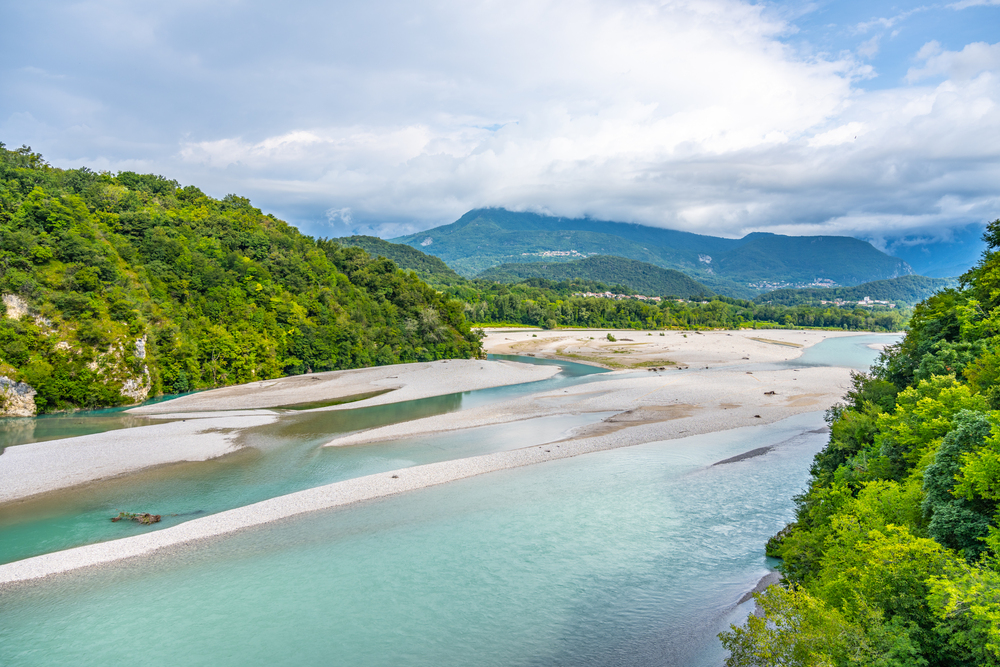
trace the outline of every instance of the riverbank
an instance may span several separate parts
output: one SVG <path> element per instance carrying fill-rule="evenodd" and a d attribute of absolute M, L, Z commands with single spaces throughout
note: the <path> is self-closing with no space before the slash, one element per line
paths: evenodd
<path fill-rule="evenodd" d="M 631 443 L 662 440 L 778 421 L 799 413 L 826 409 L 841 399 L 849 386 L 851 369 L 835 367 L 751 371 L 724 369 L 692 371 L 662 370 L 611 376 L 605 380 L 523 397 L 491 405 L 391 425 L 347 435 L 330 441 L 326 446 L 354 446 L 554 415 L 613 411 L 619 413 L 601 422 L 581 429 L 573 437 L 584 437 L 628 429 Z"/>
<path fill-rule="evenodd" d="M 305 514 L 376 500 L 479 475 L 640 444 L 648 442 L 636 428 L 606 434 L 418 466 L 351 479 L 279 497 L 187 522 L 167 529 L 112 541 L 84 546 L 34 557 L 0 566 L 0 590 L 23 583 L 84 568 L 109 565 L 194 541 L 215 538 Z"/>
<path fill-rule="evenodd" d="M 487 353 L 525 355 L 595 364 L 611 369 L 639 369 L 662 366 L 708 368 L 749 363 L 771 363 L 793 359 L 801 355 L 802 351 L 828 338 L 871 335 L 866 332 L 856 332 L 816 330 L 758 330 L 748 329 L 728 331 L 641 331 L 600 329 L 586 330 L 548 330 L 492 329 L 487 331 L 483 344 Z"/>
<path fill-rule="evenodd" d="M 781 332 L 768 332 L 768 339 L 743 334 L 759 332 L 708 332 L 685 348 L 683 338 L 652 342 L 648 355 L 664 349 L 685 360 L 685 365 L 675 364 L 642 371 L 623 371 L 602 375 L 600 380 L 537 393 L 517 399 L 356 433 L 327 443 L 337 446 L 362 444 L 553 415 L 589 412 L 616 412 L 602 422 L 584 427 L 556 442 L 394 470 L 324 485 L 237 508 L 148 534 L 63 551 L 0 566 L 0 583 L 23 581 L 93 565 L 104 564 L 151 553 L 165 547 L 226 534 L 305 513 L 371 500 L 487 473 L 600 451 L 775 422 L 799 413 L 821 411 L 838 401 L 849 385 L 850 369 L 842 367 L 778 368 L 750 368 L 749 363 L 781 361 L 798 356 L 807 347 L 837 332 Z M 403 379 L 397 374 L 353 383 L 343 382 L 338 389 L 352 394 L 379 381 Z M 246 408 L 254 399 L 232 392 L 222 397 L 226 404 Z M 455 388 L 453 381 L 431 372 L 426 386 Z M 200 405 L 204 415 L 217 414 L 219 402 L 188 403 L 186 411 Z M 399 395 L 398 390 L 343 407 L 353 407 Z M 272 391 L 269 402 L 287 401 L 288 392 Z M 315 400 L 301 384 L 291 394 Z M 453 361 L 430 370 L 448 373 Z M 542 345 L 559 345 L 555 333 Z M 176 417 L 185 414 L 168 409 L 160 414 Z M 256 413 L 263 418 L 279 418 L 279 413 Z M 216 416 L 182 423 L 206 423 Z M 532 333 L 518 332 L 525 343 Z M 626 337 L 635 332 L 613 332 Z M 169 408 L 168 403 L 149 407 Z M 456 379 L 468 375 L 456 371 Z M 504 351 L 502 344 L 491 351 Z"/>
<path fill-rule="evenodd" d="M 151 416 L 171 422 L 96 434 L 7 447 L 0 456 L 0 503 L 132 473 L 155 466 L 186 461 L 203 461 L 232 453 L 240 448 L 239 436 L 248 429 L 276 422 L 282 414 L 275 409 L 281 406 L 331 401 L 366 393 L 386 391 L 368 399 L 317 408 L 313 411 L 348 409 L 394 403 L 478 389 L 540 381 L 557 373 L 560 368 L 505 361 L 450 360 L 297 376 L 218 389 L 133 409 L 135 414 Z"/>
<path fill-rule="evenodd" d="M 751 425 L 771 423 L 802 412 L 825 409 L 841 399 L 849 386 L 851 369 L 842 367 L 772 368 L 767 365 L 796 359 L 807 349 L 824 340 L 859 335 L 853 332 L 782 330 L 762 332 L 756 330 L 695 332 L 668 331 L 662 336 L 639 332 L 602 330 L 572 331 L 531 331 L 498 329 L 490 332 L 484 340 L 484 349 L 493 354 L 530 353 L 538 357 L 563 358 L 597 364 L 615 354 L 617 359 L 628 359 L 632 367 L 612 373 L 597 386 L 589 384 L 458 412 L 368 430 L 332 440 L 327 446 L 358 445 L 558 414 L 615 411 L 621 413 L 580 431 L 579 437 L 640 426 L 646 442 Z"/>
<path fill-rule="evenodd" d="M 40 494 L 126 474 L 155 466 L 182 461 L 203 461 L 225 455 L 237 449 L 236 439 L 243 430 L 271 423 L 277 419 L 277 415 L 260 414 L 255 416 L 241 415 L 172 422 L 70 438 L 7 447 L 0 456 L 0 477 L 4 482 L 0 489 L 0 503 L 7 503 Z"/>
<path fill-rule="evenodd" d="M 154 404 L 132 408 L 126 412 L 137 415 L 158 416 L 184 415 L 194 418 L 213 412 L 243 410 L 278 409 L 349 409 L 394 403 L 447 394 L 543 380 L 557 373 L 559 368 L 503 361 L 452 359 L 420 363 L 394 365 L 292 376 L 205 391 Z"/>

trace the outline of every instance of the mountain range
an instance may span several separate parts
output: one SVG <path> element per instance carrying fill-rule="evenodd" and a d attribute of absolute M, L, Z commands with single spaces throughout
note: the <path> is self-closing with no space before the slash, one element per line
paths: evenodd
<path fill-rule="evenodd" d="M 710 298 L 711 292 L 707 287 L 676 270 L 666 269 L 644 262 L 613 256 L 596 256 L 571 261 L 508 263 L 484 271 L 474 280 L 467 279 L 454 272 L 441 260 L 406 245 L 393 243 L 372 236 L 354 236 L 334 239 L 338 244 L 363 248 L 373 257 L 386 257 L 404 269 L 414 271 L 420 279 L 439 289 L 462 287 L 477 289 L 490 282 L 505 284 L 524 283 L 540 280 L 570 285 L 570 289 L 624 292 L 649 296 L 673 296 L 691 299 Z M 863 283 L 852 287 L 780 289 L 758 295 L 753 301 L 760 305 L 824 307 L 828 304 L 840 302 L 847 306 L 867 298 L 904 307 L 911 307 L 936 292 L 957 286 L 957 279 L 907 275 L 891 279 Z"/>
<path fill-rule="evenodd" d="M 453 286 L 466 283 L 467 279 L 457 273 L 439 258 L 403 244 L 393 243 L 377 237 L 364 235 L 330 239 L 341 245 L 361 248 L 373 257 L 384 257 L 392 261 L 401 268 L 414 271 L 421 280 L 437 288 Z"/>
<path fill-rule="evenodd" d="M 737 240 L 627 223 L 580 218 L 565 218 L 494 208 L 470 210 L 456 222 L 392 240 L 437 256 L 459 273 L 470 278 L 500 264 L 572 261 L 596 255 L 613 255 L 683 272 L 714 291 L 736 297 L 748 298 L 781 287 L 846 286 L 914 274 L 912 267 L 903 260 L 883 253 L 867 242 L 844 236 L 785 236 L 767 233 L 753 233 Z"/>
<path fill-rule="evenodd" d="M 984 225 L 975 224 L 953 231 L 950 238 L 946 240 L 907 237 L 885 240 L 885 251 L 904 260 L 920 275 L 941 278 L 961 276 L 980 260 L 986 245 L 982 238 Z"/>

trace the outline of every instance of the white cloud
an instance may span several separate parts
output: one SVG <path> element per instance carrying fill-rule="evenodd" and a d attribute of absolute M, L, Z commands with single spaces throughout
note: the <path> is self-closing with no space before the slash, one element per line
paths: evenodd
<path fill-rule="evenodd" d="M 965 9 L 976 6 L 996 6 L 1000 5 L 1000 0 L 962 0 L 962 1 L 948 5 L 951 8 L 958 10 Z"/>
<path fill-rule="evenodd" d="M 842 144 L 856 141 L 857 137 L 865 132 L 865 127 L 863 123 L 855 121 L 816 135 L 808 140 L 808 147 L 836 146 Z"/>
<path fill-rule="evenodd" d="M 35 145 L 62 164 L 114 169 L 143 167 L 221 195 L 234 191 L 319 233 L 353 226 L 391 235 L 451 221 L 472 207 L 493 205 L 571 215 L 588 215 L 731 235 L 759 230 L 860 234 L 869 228 L 920 229 L 996 216 L 1000 131 L 997 45 L 978 43 L 953 52 L 932 41 L 923 46 L 902 87 L 862 93 L 856 84 L 874 71 L 847 53 L 836 57 L 804 55 L 781 41 L 796 28 L 767 14 L 762 6 L 730 0 L 619 1 L 555 0 L 329 3 L 283 8 L 251 0 L 149 7 L 121 2 L 74 5 L 68 20 L 51 13 L 40 44 L 11 45 L 10 53 L 32 52 L 31 66 L 15 61 L 0 87 L 0 138 L 15 145 L 21 132 L 57 146 Z M 41 56 L 61 40 L 72 45 L 75 58 Z M 876 21 L 866 30 L 896 26 L 902 15 Z M 857 52 L 865 57 L 878 51 L 878 34 Z"/>
<path fill-rule="evenodd" d="M 329 209 L 326 213 L 327 220 L 332 227 L 339 227 L 341 226 L 349 228 L 354 225 L 354 221 L 350 207 L 345 207 L 338 209 Z"/>
<path fill-rule="evenodd" d="M 882 17 L 874 18 L 868 21 L 860 23 L 854 29 L 860 33 L 866 33 L 873 29 L 881 28 L 886 29 L 892 28 L 911 16 L 917 13 L 928 11 L 931 8 L 927 6 L 922 6 L 888 17 Z"/>
<path fill-rule="evenodd" d="M 906 80 L 911 83 L 935 76 L 943 76 L 962 80 L 969 79 L 984 72 L 997 72 L 1000 68 L 1000 43 L 990 44 L 979 42 L 966 45 L 961 52 L 944 51 L 936 41 L 926 43 L 917 54 L 917 59 L 924 62 L 922 67 L 911 68 L 906 75 Z"/>
<path fill-rule="evenodd" d="M 881 35 L 876 35 L 861 43 L 857 49 L 859 55 L 865 58 L 871 58 L 878 54 L 880 46 L 879 42 L 880 42 Z"/>
<path fill-rule="evenodd" d="M 774 38 L 788 27 L 763 18 L 757 8 L 725 0 L 707 3 L 643 4 L 530 3 L 487 6 L 489 17 L 473 16 L 462 26 L 475 32 L 476 52 L 505 55 L 477 77 L 441 72 L 425 77 L 419 95 L 444 87 L 454 99 L 445 113 L 418 113 L 421 122 L 392 122 L 313 126 L 251 141 L 238 137 L 187 142 L 178 154 L 186 164 L 258 177 L 257 185 L 276 191 L 325 193 L 334 203 L 350 201 L 353 209 L 381 215 L 437 218 L 459 214 L 472 205 L 572 208 L 574 212 L 633 216 L 621 203 L 636 196 L 644 212 L 656 207 L 654 191 L 676 164 L 789 144 L 836 115 L 851 99 L 850 79 L 860 71 L 854 62 L 840 61 L 799 62 Z M 523 21 L 529 33 L 544 25 L 544 34 L 528 34 L 510 49 L 511 24 Z M 703 219 L 689 212 L 663 211 L 658 219 Z M 399 79 L 398 72 L 375 71 L 370 77 Z M 605 205 L 581 195 L 597 191 Z M 482 128 L 503 123 L 495 132 Z"/>

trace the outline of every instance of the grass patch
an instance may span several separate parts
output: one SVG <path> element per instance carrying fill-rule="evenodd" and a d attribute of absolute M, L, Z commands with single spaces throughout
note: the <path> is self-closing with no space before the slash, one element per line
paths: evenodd
<path fill-rule="evenodd" d="M 355 402 L 378 396 L 396 390 L 393 388 L 389 388 L 369 392 L 339 397 L 334 399 L 293 404 L 278 406 L 274 409 L 281 409 L 297 411 L 303 410 L 307 410 Z"/>
<path fill-rule="evenodd" d="M 563 352 L 563 349 L 557 349 L 556 353 L 559 357 L 567 359 L 593 363 L 605 366 L 609 368 L 620 369 L 628 368 L 629 367 L 611 359 L 606 357 L 589 356 Z"/>
<path fill-rule="evenodd" d="M 669 365 L 671 366 L 676 365 L 676 362 L 671 360 L 661 360 L 657 361 L 652 361 L 642 362 L 631 365 L 631 367 L 636 368 L 667 366 Z"/>
<path fill-rule="evenodd" d="M 786 347 L 805 347 L 796 343 L 787 343 L 782 340 L 772 340 L 769 338 L 758 338 L 751 336 L 749 340 L 754 340 L 763 343 L 768 343 L 771 345 L 783 345 Z"/>
<path fill-rule="evenodd" d="M 803 345 L 795 343 L 762 338 L 756 337 L 751 337 L 750 339 L 760 342 L 777 345 L 798 348 L 804 347 Z"/>
<path fill-rule="evenodd" d="M 557 348 L 556 355 L 562 358 L 599 364 L 614 369 L 628 369 L 654 367 L 672 365 L 676 365 L 676 362 L 669 360 L 660 360 L 640 362 L 632 364 L 622 363 L 609 357 L 597 356 L 588 356 L 565 352 L 561 349 Z"/>

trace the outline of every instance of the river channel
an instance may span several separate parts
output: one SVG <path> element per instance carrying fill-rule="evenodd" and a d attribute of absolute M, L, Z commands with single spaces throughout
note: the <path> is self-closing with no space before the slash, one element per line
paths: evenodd
<path fill-rule="evenodd" d="M 806 483 L 810 461 L 826 440 L 822 413 L 809 413 L 771 424 L 602 452 L 489 474 L 382 500 L 303 516 L 220 538 L 177 547 L 140 560 L 63 575 L 0 592 L 0 662 L 6 665 L 103 664 L 178 665 L 720 665 L 724 655 L 714 635 L 748 613 L 737 601 L 768 569 L 762 544 L 793 516 L 792 498 Z M 320 448 L 334 434 L 453 410 L 574 383 L 601 381 L 594 368 L 557 362 L 564 369 L 551 380 L 389 406 L 287 416 L 247 435 L 241 452 L 213 461 L 170 466 L 0 509 L 0 557 L 6 561 L 144 530 L 107 521 L 110 510 L 154 506 L 168 524 L 305 488 L 380 471 L 550 441 L 605 414 L 546 418 L 464 432 L 349 448 Z M 866 345 L 894 340 L 883 335 L 825 340 L 789 364 L 866 367 L 878 354 Z M 767 445 L 769 453 L 722 466 L 713 463 Z"/>

